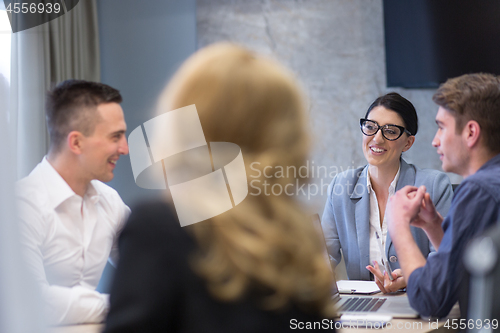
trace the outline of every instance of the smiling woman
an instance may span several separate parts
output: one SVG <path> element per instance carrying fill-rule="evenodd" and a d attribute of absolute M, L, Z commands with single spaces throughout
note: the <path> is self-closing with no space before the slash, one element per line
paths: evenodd
<path fill-rule="evenodd" d="M 425 184 L 439 212 L 445 216 L 451 203 L 452 191 L 450 182 L 445 174 L 434 170 L 423 170 L 404 161 L 402 154 L 413 146 L 418 128 L 418 118 L 413 104 L 397 93 L 390 93 L 376 99 L 368 109 L 360 124 L 363 140 L 362 149 L 368 164 L 352 172 L 344 172 L 334 178 L 328 189 L 328 198 L 323 215 L 322 225 L 331 260 L 335 266 L 341 261 L 341 248 L 349 279 L 364 280 L 376 279 L 381 290 L 387 292 L 398 290 L 407 284 L 401 273 L 397 256 L 388 233 L 384 214 L 387 201 L 395 192 L 406 185 L 420 186 Z M 427 238 L 422 230 L 412 227 L 412 233 L 422 253 L 427 256 L 432 249 Z M 379 267 L 383 260 L 380 244 L 388 259 L 394 281 L 384 276 Z M 381 236 L 380 242 L 377 238 L 377 234 Z"/>

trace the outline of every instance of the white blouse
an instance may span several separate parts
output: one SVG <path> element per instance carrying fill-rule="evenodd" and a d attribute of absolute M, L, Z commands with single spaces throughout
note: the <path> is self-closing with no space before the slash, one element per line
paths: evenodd
<path fill-rule="evenodd" d="M 380 217 L 380 213 L 376 194 L 372 187 L 370 177 L 370 172 L 368 168 L 367 187 L 370 200 L 370 216 L 369 220 L 370 224 L 370 264 L 373 265 L 373 261 L 377 261 L 382 272 L 386 271 L 381 263 L 382 255 L 378 243 L 379 241 L 374 232 L 378 232 L 382 243 L 382 247 L 385 252 L 387 233 L 387 226 L 386 217 L 385 213 L 381 228 Z M 389 187 L 389 198 L 394 195 L 397 183 L 400 173 L 400 165 L 394 178 Z"/>

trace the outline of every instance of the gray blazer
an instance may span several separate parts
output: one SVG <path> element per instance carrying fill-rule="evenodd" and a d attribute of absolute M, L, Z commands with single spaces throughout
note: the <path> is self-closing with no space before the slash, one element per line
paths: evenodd
<path fill-rule="evenodd" d="M 367 189 L 367 166 L 361 168 L 349 170 L 335 176 L 328 188 L 328 197 L 322 219 L 322 226 L 331 261 L 336 266 L 341 260 L 341 248 L 349 280 L 370 280 L 370 273 L 365 267 L 370 264 L 369 259 L 369 232 L 370 228 L 369 217 L 370 210 L 369 197 Z M 449 178 L 443 172 L 429 169 L 421 169 L 401 159 L 400 175 L 396 187 L 396 191 L 407 185 L 419 186 L 425 185 L 430 196 L 437 209 L 442 216 L 446 216 L 450 206 L 453 193 Z M 427 257 L 432 248 L 430 242 L 422 229 L 411 226 L 411 231 L 415 240 L 423 255 Z M 385 251 L 392 270 L 400 268 L 396 252 L 388 232 Z"/>

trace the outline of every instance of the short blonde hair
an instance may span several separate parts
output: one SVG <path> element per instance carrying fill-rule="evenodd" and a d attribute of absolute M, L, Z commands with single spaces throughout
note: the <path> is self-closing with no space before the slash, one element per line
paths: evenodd
<path fill-rule="evenodd" d="M 282 188 L 288 184 L 297 184 L 292 175 L 264 177 L 263 168 L 281 166 L 298 168 L 306 163 L 310 143 L 306 128 L 304 102 L 294 76 L 277 62 L 255 54 L 244 48 L 232 44 L 222 43 L 207 47 L 197 52 L 186 61 L 175 75 L 160 98 L 160 113 L 195 104 L 199 114 L 206 140 L 210 142 L 224 141 L 238 144 L 241 148 L 248 175 L 249 165 L 253 163 L 252 170 L 260 170 L 260 175 L 249 178 L 255 188 L 262 187 L 265 180 L 269 185 L 279 184 Z M 218 299 L 230 301 L 240 298 L 253 286 L 264 287 L 263 306 L 268 309 L 279 309 L 291 302 L 316 311 L 325 311 L 329 310 L 332 275 L 324 256 L 324 250 L 310 220 L 295 197 L 284 194 L 265 196 L 262 190 L 260 195 L 249 194 L 243 202 L 227 212 L 208 220 L 187 227 L 195 236 L 201 250 L 193 258 L 193 269 L 207 280 L 210 292 Z M 298 179 L 301 184 L 308 180 Z"/>

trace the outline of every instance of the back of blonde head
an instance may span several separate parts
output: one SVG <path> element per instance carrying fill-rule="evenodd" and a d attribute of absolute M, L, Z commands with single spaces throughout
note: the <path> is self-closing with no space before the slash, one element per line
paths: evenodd
<path fill-rule="evenodd" d="M 161 113 L 195 103 L 207 142 L 222 141 L 236 143 L 241 148 L 252 190 L 243 202 L 227 212 L 208 220 L 187 227 L 194 234 L 201 250 L 193 258 L 193 268 L 207 280 L 209 291 L 218 299 L 229 301 L 238 299 L 254 289 L 260 291 L 263 306 L 268 309 L 280 308 L 292 302 L 318 312 L 328 309 L 332 279 L 332 274 L 324 258 L 321 244 L 309 218 L 303 211 L 294 196 L 288 196 L 282 191 L 280 195 L 265 195 L 263 186 L 283 190 L 289 184 L 297 185 L 293 174 L 264 173 L 264 168 L 275 170 L 279 167 L 296 169 L 305 164 L 309 146 L 309 140 L 305 128 L 305 112 L 302 97 L 292 74 L 276 62 L 254 54 L 243 48 L 229 44 L 217 44 L 200 50 L 184 63 L 161 96 L 159 105 Z M 298 179 L 300 185 L 305 179 Z"/>

